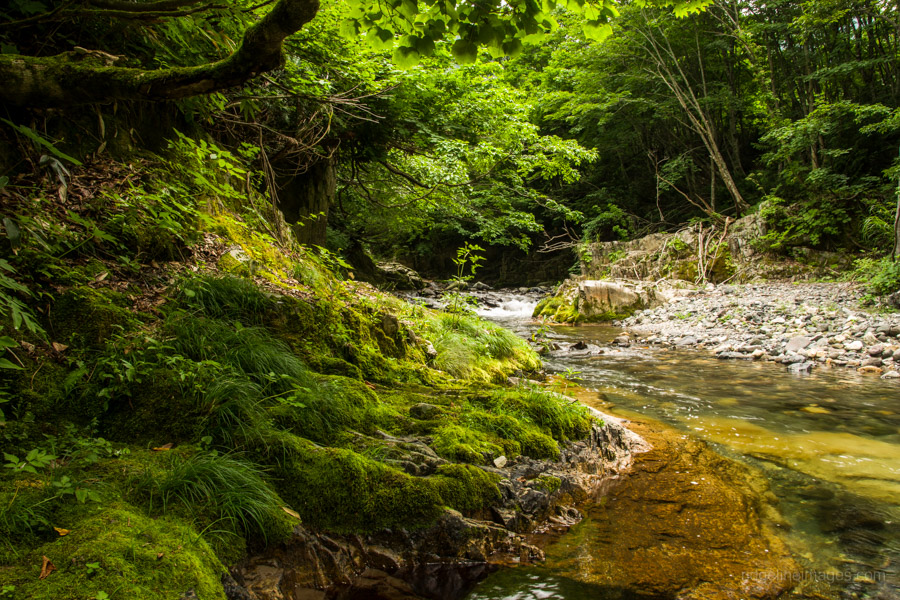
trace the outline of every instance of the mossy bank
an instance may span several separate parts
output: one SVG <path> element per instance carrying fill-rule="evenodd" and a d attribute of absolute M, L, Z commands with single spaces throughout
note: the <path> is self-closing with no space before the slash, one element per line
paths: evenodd
<path fill-rule="evenodd" d="M 351 279 L 339 258 L 322 248 L 298 246 L 263 198 L 245 183 L 250 174 L 241 159 L 213 146 L 216 161 L 205 160 L 195 141 L 181 135 L 170 146 L 170 154 L 128 164 L 92 163 L 73 171 L 64 203 L 48 181 L 22 178 L 3 189 L 5 236 L 0 242 L 0 302 L 3 360 L 0 366 L 0 439 L 5 465 L 0 479 L 0 597 L 172 599 L 190 593 L 201 599 L 224 598 L 238 588 L 226 567 L 240 563 L 248 595 L 258 580 L 253 559 L 320 536 L 403 535 L 383 542 L 405 557 L 395 567 L 416 565 L 418 559 L 486 560 L 493 551 L 521 552 L 524 534 L 591 493 L 604 461 L 622 465 L 628 446 L 583 407 L 540 387 L 508 387 L 507 376 L 539 370 L 540 361 L 526 343 L 507 331 L 466 314 L 439 313 L 403 301 Z M 384 563 L 368 544 L 341 571 L 302 579 L 311 589 L 342 581 L 369 565 Z M 441 547 L 423 543 L 434 531 L 446 531 L 453 524 Z"/>

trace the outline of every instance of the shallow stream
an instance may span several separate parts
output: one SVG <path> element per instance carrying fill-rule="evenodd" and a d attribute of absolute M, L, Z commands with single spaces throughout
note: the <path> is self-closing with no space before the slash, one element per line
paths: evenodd
<path fill-rule="evenodd" d="M 524 298 L 506 298 L 499 306 L 480 313 L 529 338 L 537 332 L 563 348 L 544 359 L 550 372 L 564 373 L 588 391 L 579 398 L 605 412 L 637 421 L 648 418 L 665 424 L 692 440 L 702 440 L 715 452 L 750 466 L 769 485 L 779 516 L 772 521 L 799 568 L 783 575 L 797 582 L 794 597 L 900 599 L 900 384 L 846 369 L 819 369 L 808 375 L 791 374 L 779 364 L 718 360 L 700 351 L 681 351 L 635 346 L 620 349 L 610 343 L 622 330 L 609 326 L 555 327 L 538 331 L 539 325 L 529 320 L 533 303 Z M 605 559 L 616 534 L 616 509 L 602 504 L 587 508 L 585 520 L 546 548 L 547 560 L 543 564 L 502 570 L 480 583 L 468 600 L 587 599 L 659 597 L 636 581 L 630 583 L 610 574 L 615 565 Z M 583 341 L 600 347 L 594 353 L 565 350 L 574 343 Z M 663 567 L 647 563 L 647 570 Z"/>

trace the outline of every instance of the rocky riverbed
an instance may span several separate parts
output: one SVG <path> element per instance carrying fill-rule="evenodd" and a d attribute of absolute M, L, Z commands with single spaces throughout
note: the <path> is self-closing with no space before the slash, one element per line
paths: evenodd
<path fill-rule="evenodd" d="M 709 350 L 722 359 L 770 361 L 783 364 L 792 371 L 802 373 L 823 367 L 847 367 L 888 380 L 900 378 L 900 313 L 872 313 L 860 307 L 864 294 L 860 286 L 846 283 L 762 283 L 741 285 L 710 285 L 702 289 L 685 291 L 662 306 L 637 312 L 628 318 L 614 322 L 628 331 L 615 340 L 616 345 L 655 344 L 679 348 L 701 348 Z"/>

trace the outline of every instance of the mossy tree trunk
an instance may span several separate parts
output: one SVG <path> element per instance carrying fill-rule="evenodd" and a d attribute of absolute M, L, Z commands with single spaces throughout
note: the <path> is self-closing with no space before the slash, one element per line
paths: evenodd
<path fill-rule="evenodd" d="M 336 191 L 336 176 L 333 158 L 321 158 L 303 173 L 295 176 L 285 183 L 279 193 L 279 206 L 287 221 L 291 224 L 297 239 L 301 244 L 325 246 L 328 212 Z"/>
<path fill-rule="evenodd" d="M 164 101 L 205 94 L 240 85 L 260 73 L 275 69 L 282 64 L 282 44 L 285 38 L 299 30 L 316 16 L 319 6 L 319 0 L 279 0 L 275 7 L 257 23 L 246 30 L 240 48 L 228 58 L 201 66 L 152 70 L 128 68 L 114 66 L 118 58 L 102 52 L 90 51 L 69 52 L 50 57 L 35 57 L 6 54 L 0 55 L 0 102 L 9 106 L 32 108 L 57 108 L 117 100 L 139 100 Z"/>

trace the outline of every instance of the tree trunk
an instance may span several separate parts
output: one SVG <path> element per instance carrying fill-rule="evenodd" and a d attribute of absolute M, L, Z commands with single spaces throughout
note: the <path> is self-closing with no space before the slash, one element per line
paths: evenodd
<path fill-rule="evenodd" d="M 120 100 L 139 100 L 164 101 L 205 94 L 240 85 L 260 73 L 279 67 L 282 63 L 282 41 L 315 17 L 319 7 L 319 0 L 281 0 L 258 22 L 246 30 L 240 48 L 228 58 L 201 66 L 148 70 L 113 66 L 119 58 L 100 52 L 69 52 L 50 57 L 33 57 L 5 54 L 0 55 L 0 104 L 20 107 L 51 108 Z"/>
<path fill-rule="evenodd" d="M 301 244 L 325 246 L 328 212 L 336 191 L 336 177 L 333 159 L 319 159 L 321 160 L 309 167 L 307 171 L 290 179 L 279 191 L 279 206 L 288 222 L 291 223 L 296 238 Z"/>
<path fill-rule="evenodd" d="M 894 232 L 894 242 L 892 252 L 892 260 L 895 261 L 900 260 L 900 185 L 898 185 L 897 196 L 897 206 L 895 211 Z"/>

